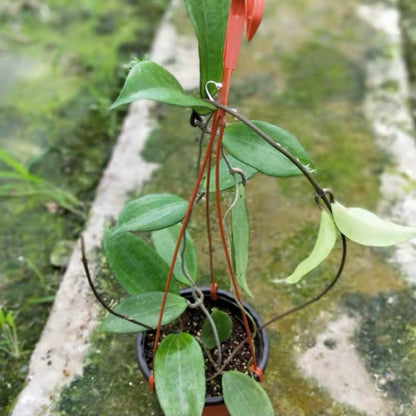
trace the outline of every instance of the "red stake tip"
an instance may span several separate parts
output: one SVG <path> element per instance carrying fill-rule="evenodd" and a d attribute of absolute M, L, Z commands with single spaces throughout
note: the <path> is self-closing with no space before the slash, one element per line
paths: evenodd
<path fill-rule="evenodd" d="M 218 284 L 214 282 L 212 282 L 210 288 L 210 296 L 213 301 L 216 301 L 217 299 L 217 294 Z"/>
<path fill-rule="evenodd" d="M 256 32 L 262 18 L 264 7 L 264 0 L 231 0 L 226 31 L 223 55 L 224 69 L 231 71 L 235 69 L 237 62 L 244 25 L 246 26 L 246 38 L 250 41 Z"/>
<path fill-rule="evenodd" d="M 264 375 L 262 370 L 258 367 L 252 364 L 251 366 L 250 364 L 250 371 L 255 374 L 258 378 L 258 379 L 261 383 L 263 380 Z"/>
<path fill-rule="evenodd" d="M 245 5 L 243 0 L 231 0 L 228 18 L 223 54 L 223 60 L 224 68 L 231 71 L 235 69 L 237 62 L 244 25 L 245 19 Z"/>
<path fill-rule="evenodd" d="M 256 32 L 261 22 L 263 14 L 264 6 L 264 0 L 246 0 L 246 37 L 249 42 Z"/>
<path fill-rule="evenodd" d="M 148 381 L 148 384 L 149 390 L 153 392 L 154 390 L 154 377 L 153 370 L 150 374 Z"/>

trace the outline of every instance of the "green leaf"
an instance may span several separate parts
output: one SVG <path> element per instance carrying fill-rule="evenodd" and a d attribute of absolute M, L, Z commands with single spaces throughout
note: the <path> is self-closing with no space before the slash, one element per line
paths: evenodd
<path fill-rule="evenodd" d="M 124 299 L 113 309 L 117 312 L 125 315 L 152 327 L 156 327 L 158 320 L 163 294 L 163 292 L 146 292 Z M 99 329 L 104 332 L 123 333 L 136 333 L 146 331 L 146 328 L 109 314 L 102 322 Z M 180 296 L 168 293 L 162 319 L 162 326 L 174 321 L 184 312 L 187 306 L 186 300 Z"/>
<path fill-rule="evenodd" d="M 331 205 L 335 223 L 342 233 L 351 240 L 363 245 L 372 246 L 390 246 L 407 240 L 416 236 L 416 228 L 400 225 L 381 219 L 370 211 L 359 208 L 347 208 L 336 201 Z"/>
<path fill-rule="evenodd" d="M 164 291 L 166 279 L 168 272 L 168 267 L 155 251 L 148 246 L 144 241 L 135 235 L 127 232 L 124 233 L 114 234 L 109 230 L 105 230 L 103 241 L 107 260 L 110 267 L 116 279 L 127 292 L 133 295 L 145 292 Z M 171 280 L 170 291 L 178 293 L 178 289 L 175 279 Z"/>
<path fill-rule="evenodd" d="M 188 107 L 212 111 L 216 109 L 214 106 L 199 98 L 186 94 L 177 79 L 168 71 L 161 66 L 151 61 L 145 60 L 137 63 L 132 67 L 127 77 L 124 85 L 118 97 L 110 107 L 111 110 L 123 104 L 127 104 L 140 99 L 145 99 L 183 107 Z"/>
<path fill-rule="evenodd" d="M 13 316 L 11 312 L 9 310 L 6 315 L 6 321 L 7 323 L 10 328 L 15 328 L 15 324 Z"/>
<path fill-rule="evenodd" d="M 42 181 L 41 179 L 29 173 L 27 169 L 19 162 L 15 159 L 12 156 L 2 149 L 0 149 L 0 161 L 2 161 L 20 175 L 21 178 L 32 181 L 36 183 L 38 183 Z"/>
<path fill-rule="evenodd" d="M 162 341 L 156 352 L 154 366 L 155 386 L 159 402 L 165 415 L 197 416 L 201 415 L 205 402 L 205 379 L 204 358 L 200 347 L 197 341 L 190 335 L 186 333 L 180 333 L 178 334 L 170 334 Z"/>
<path fill-rule="evenodd" d="M 235 274 L 238 284 L 245 292 L 251 296 L 253 296 L 247 285 L 246 273 L 248 264 L 249 244 L 249 227 L 248 214 L 245 201 L 245 188 L 241 183 L 238 187 L 238 199 L 231 212 L 231 245 L 233 264 Z"/>
<path fill-rule="evenodd" d="M 220 82 L 222 75 L 222 68 L 223 48 L 229 8 L 230 0 L 185 0 L 185 7 L 192 23 L 198 40 L 198 44 L 200 71 L 200 96 L 206 98 L 205 85 L 207 81 L 213 81 Z M 210 90 L 211 95 L 215 93 L 215 90 Z"/>
<path fill-rule="evenodd" d="M 224 132 L 223 145 L 231 155 L 261 172 L 270 176 L 286 177 L 300 175 L 301 171 L 285 156 L 265 141 L 256 133 L 244 124 L 239 122 L 226 127 Z M 305 166 L 312 170 L 312 162 L 309 156 L 294 136 L 289 133 L 285 130 L 279 127 L 266 122 L 258 121 L 253 121 L 253 124 L 262 130 L 296 158 Z"/>
<path fill-rule="evenodd" d="M 28 181 L 15 182 L 7 183 L 0 185 L 0 196 L 5 197 L 15 197 L 40 196 L 44 196 L 44 190 L 38 186 L 38 185 Z"/>
<path fill-rule="evenodd" d="M 274 416 L 275 414 L 270 400 L 262 386 L 251 377 L 245 374 L 235 371 L 226 371 L 222 377 L 222 388 L 225 405 L 231 416 Z"/>
<path fill-rule="evenodd" d="M 36 304 L 53 303 L 55 296 L 53 295 L 50 296 L 36 297 L 34 297 L 30 298 L 27 302 L 28 305 Z"/>
<path fill-rule="evenodd" d="M 181 221 L 185 214 L 187 206 L 187 202 L 183 199 L 175 195 L 169 194 L 150 194 L 131 201 L 126 204 L 120 214 L 116 225 L 112 230 L 113 234 L 128 231 L 153 231 L 168 227 Z"/>
<path fill-rule="evenodd" d="M 322 209 L 321 214 L 321 221 L 317 239 L 314 248 L 308 257 L 299 264 L 291 275 L 285 279 L 286 283 L 294 284 L 301 280 L 303 276 L 304 276 L 319 265 L 323 261 L 326 259 L 334 247 L 337 239 L 337 230 L 331 215 Z"/>
<path fill-rule="evenodd" d="M 220 191 L 226 190 L 235 186 L 235 181 L 233 175 L 229 171 L 228 166 L 223 158 L 219 163 L 219 187 Z M 247 180 L 251 178 L 257 173 L 257 169 L 254 168 L 244 163 L 230 155 L 227 155 L 227 159 L 230 164 L 232 168 L 236 168 L 241 169 L 244 173 Z M 215 166 L 212 166 L 210 174 L 210 181 L 209 192 L 215 192 Z M 240 175 L 236 174 L 237 183 L 241 183 L 242 179 Z M 202 189 L 205 190 L 205 185 Z"/>
<path fill-rule="evenodd" d="M 5 327 L 6 321 L 4 313 L 2 308 L 0 306 L 0 328 L 1 328 Z"/>
<path fill-rule="evenodd" d="M 174 226 L 153 232 L 152 235 L 152 240 L 155 247 L 156 251 L 160 256 L 169 266 L 173 255 L 174 250 L 181 226 L 181 224 L 175 224 Z M 195 248 L 189 233 L 186 233 L 186 246 L 184 255 L 185 269 L 195 282 L 197 278 L 197 258 Z M 174 275 L 177 280 L 187 285 L 191 284 L 182 271 L 181 252 L 181 246 L 179 250 L 174 269 Z"/>
<path fill-rule="evenodd" d="M 6 178 L 9 179 L 24 180 L 24 179 L 21 174 L 9 171 L 1 171 L 0 174 L 0 178 L 2 179 Z"/>
<path fill-rule="evenodd" d="M 232 322 L 230 316 L 226 313 L 220 310 L 213 308 L 211 315 L 215 325 L 220 343 L 226 340 L 230 336 L 232 329 Z M 213 329 L 208 319 L 206 319 L 203 324 L 201 331 L 201 340 L 205 347 L 209 349 L 216 347 L 216 343 Z"/>

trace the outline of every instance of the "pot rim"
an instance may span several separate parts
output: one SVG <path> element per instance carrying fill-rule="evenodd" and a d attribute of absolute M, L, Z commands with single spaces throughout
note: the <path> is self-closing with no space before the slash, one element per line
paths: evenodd
<path fill-rule="evenodd" d="M 257 334 L 254 340 L 255 344 L 258 362 L 257 365 L 264 373 L 266 367 L 269 355 L 269 339 L 265 328 L 262 328 Z M 151 372 L 146 360 L 144 352 L 144 344 L 145 336 L 147 331 L 138 333 L 136 340 L 136 355 L 139 366 L 143 374 L 148 381 Z M 218 299 L 223 301 L 239 310 L 240 308 L 237 302 L 236 302 L 234 294 L 219 288 L 217 291 Z M 249 313 L 258 327 L 262 327 L 262 322 L 259 316 L 250 305 L 249 305 L 243 300 L 242 302 L 243 306 L 247 313 Z M 223 403 L 223 396 L 216 396 L 214 397 L 206 397 L 205 402 L 208 405 L 215 405 Z M 210 297 L 210 288 L 205 286 L 198 288 L 205 294 L 203 295 Z M 191 294 L 193 289 L 188 288 L 181 290 L 180 294 L 185 297 Z"/>

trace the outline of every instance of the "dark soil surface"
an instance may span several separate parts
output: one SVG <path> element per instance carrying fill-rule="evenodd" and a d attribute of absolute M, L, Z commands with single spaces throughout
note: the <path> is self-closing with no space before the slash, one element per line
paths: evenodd
<path fill-rule="evenodd" d="M 223 363 L 233 352 L 246 338 L 246 333 L 241 318 L 233 315 L 231 310 L 225 306 L 218 307 L 215 301 L 205 298 L 204 304 L 210 312 L 215 307 L 229 314 L 232 320 L 232 330 L 231 334 L 221 345 L 223 357 Z M 188 308 L 176 323 L 162 327 L 161 340 L 170 333 L 181 332 L 186 332 L 194 336 L 199 341 L 201 328 L 206 318 L 200 309 L 194 309 Z M 211 397 L 222 396 L 221 383 L 221 375 L 214 376 L 219 371 L 208 357 L 207 351 L 203 349 L 205 361 L 206 377 L 207 382 L 206 387 L 206 396 Z M 251 356 L 248 344 L 246 342 L 225 367 L 223 371 L 236 370 L 248 374 Z M 145 343 L 145 348 L 146 360 L 150 368 L 152 368 L 152 351 L 155 334 L 152 330 L 146 334 Z M 217 347 L 208 351 L 215 362 L 218 354 Z"/>

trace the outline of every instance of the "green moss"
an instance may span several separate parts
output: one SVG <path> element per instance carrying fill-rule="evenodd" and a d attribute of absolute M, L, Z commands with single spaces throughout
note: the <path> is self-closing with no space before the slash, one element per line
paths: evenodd
<path fill-rule="evenodd" d="M 109 156 L 125 110 L 111 113 L 106 109 L 116 96 L 127 70 L 121 66 L 135 55 L 140 56 L 147 52 L 159 19 L 167 4 L 166 0 L 148 2 L 79 0 L 73 1 L 50 0 L 43 10 L 40 2 L 23 2 L 5 1 L 0 7 L 0 34 L 2 54 L 0 61 L 0 145 L 37 175 L 71 192 L 84 201 L 87 209 L 94 196 L 96 185 Z M 51 266 L 49 256 L 58 241 L 75 239 L 84 226 L 84 220 L 39 197 L 1 200 L 0 236 L 0 304 L 16 313 L 17 332 L 26 355 L 16 360 L 0 350 L 0 383 L 4 387 L 0 393 L 0 414 L 7 414 L 25 381 L 29 355 L 37 340 L 49 313 L 52 297 L 59 284 L 60 269 Z M 43 279 L 39 279 L 30 262 L 38 269 Z"/>
<path fill-rule="evenodd" d="M 289 415 L 301 415 L 342 416 L 346 415 L 353 416 L 364 416 L 360 412 L 346 405 L 334 402 L 330 395 L 311 380 L 304 377 L 298 367 L 296 360 L 296 354 L 293 353 L 294 345 L 298 348 L 307 348 L 313 346 L 314 339 L 310 331 L 311 327 L 309 318 L 310 310 L 301 313 L 295 317 L 289 318 L 279 326 L 279 331 L 269 330 L 270 339 L 273 344 L 265 379 L 265 387 L 272 399 L 276 414 Z"/>
<path fill-rule="evenodd" d="M 416 29 L 414 23 L 414 17 L 416 13 L 416 3 L 412 0 L 399 0 L 398 4 L 400 11 L 400 24 L 402 33 L 404 56 L 406 63 L 409 76 L 410 86 L 412 92 L 410 102 L 412 110 L 413 119 L 416 127 L 416 101 L 415 97 L 416 87 Z"/>
<path fill-rule="evenodd" d="M 387 92 L 392 93 L 398 93 L 400 88 L 400 87 L 397 81 L 395 80 L 390 80 L 383 83 L 381 87 Z"/>
<path fill-rule="evenodd" d="M 160 168 L 155 173 L 150 184 L 143 191 L 143 193 L 153 192 L 157 189 L 171 192 L 185 197 L 190 190 L 196 176 L 198 147 L 198 142 L 200 135 L 200 130 L 190 126 L 189 119 L 191 114 L 190 110 L 177 107 L 170 108 L 162 105 L 158 107 L 156 114 L 158 123 L 156 128 L 151 132 L 150 136 L 145 145 L 142 155 L 145 160 L 151 162 L 156 162 L 161 164 Z M 169 176 L 169 180 L 165 179 Z"/>
<path fill-rule="evenodd" d="M 377 44 L 361 45 L 368 35 L 352 16 L 348 5 L 321 1 L 315 9 L 310 2 L 279 2 L 293 14 L 292 8 L 301 8 L 308 18 L 302 20 L 305 39 L 291 47 L 290 34 L 282 21 L 280 32 L 267 41 L 285 44 L 286 49 L 279 53 L 283 74 L 275 75 L 275 51 L 265 53 L 261 46 L 239 63 L 243 71 L 234 75 L 230 103 L 252 119 L 262 119 L 280 125 L 296 135 L 315 160 L 318 181 L 324 186 L 331 186 L 335 194 L 346 205 L 359 205 L 374 209 L 378 199 L 379 175 L 388 160 L 386 156 L 375 150 L 369 127 L 362 113 L 361 102 L 364 93 L 363 70 L 360 64 L 367 52 L 377 50 Z M 250 302 L 265 320 L 317 294 L 332 277 L 337 268 L 340 252 L 339 247 L 324 265 L 306 277 L 298 286 L 277 285 L 269 281 L 274 278 L 284 278 L 308 253 L 315 241 L 319 214 L 313 203 L 313 190 L 301 179 L 280 180 L 257 175 L 246 187 L 252 229 L 248 283 L 256 296 Z M 272 346 L 265 384 L 278 414 L 339 415 L 360 415 L 356 411 L 336 402 L 322 389 L 302 374 L 297 365 L 297 353 L 311 347 L 322 327 L 319 317 L 332 315 L 340 310 L 340 297 L 346 293 L 361 293 L 360 299 L 371 299 L 377 293 L 403 290 L 404 284 L 394 271 L 385 264 L 381 254 L 351 244 L 345 272 L 336 288 L 325 298 L 315 305 L 272 326 L 269 330 Z M 66 390 L 58 409 L 68 416 L 82 408 L 84 414 L 161 414 L 153 395 L 149 395 L 143 382 L 130 390 L 126 385 L 130 380 L 130 370 L 135 367 L 131 337 L 95 336 L 85 374 Z M 189 111 L 158 105 L 156 112 L 158 126 L 154 129 L 143 153 L 146 160 L 161 163 L 160 167 L 142 192 L 173 192 L 188 198 L 195 175 L 198 131 L 188 126 Z M 193 215 L 190 231 L 199 251 L 199 266 L 203 283 L 208 280 L 206 237 L 203 222 L 203 204 L 199 204 Z M 229 288 L 213 215 L 215 272 L 222 288 Z M 408 333 L 413 335 L 414 321 L 409 317 Z M 405 403 L 408 396 L 401 392 L 401 399 L 394 395 L 398 402 Z M 110 284 L 102 284 L 102 290 L 116 291 Z M 391 357 L 383 361 L 381 373 L 388 367 Z M 345 21 L 344 16 L 348 17 L 347 26 L 337 24 L 336 18 Z M 262 61 L 274 64 L 257 67 L 258 56 Z M 360 42 L 360 46 L 345 45 L 349 42 Z M 252 75 L 253 61 L 256 65 L 256 75 Z M 405 352 L 411 360 L 411 348 Z M 282 87 L 275 87 L 283 78 Z M 371 322 L 370 310 L 366 319 Z M 373 348 L 364 346 L 363 351 Z"/>
<path fill-rule="evenodd" d="M 362 70 L 359 66 L 336 49 L 317 42 L 311 42 L 305 44 L 295 53 L 283 58 L 283 62 L 286 67 L 288 78 L 287 82 L 290 87 L 285 91 L 283 99 L 288 102 L 301 107 L 309 107 L 314 108 L 319 105 L 324 101 L 333 100 L 350 100 L 353 102 L 361 101 L 363 90 L 364 75 Z"/>
<path fill-rule="evenodd" d="M 122 416 L 141 415 L 161 415 L 162 413 L 157 404 L 156 395 L 150 392 L 146 381 L 140 372 L 135 358 L 134 337 L 130 335 L 121 336 L 97 334 L 93 337 L 93 343 L 100 347 L 93 349 L 87 360 L 84 370 L 83 376 L 77 379 L 62 393 L 60 402 L 55 413 L 62 416 L 72 416 L 79 413 L 85 416 L 93 416 L 97 415 L 108 416 L 118 415 Z M 104 362 L 111 365 L 103 365 Z"/>
<path fill-rule="evenodd" d="M 358 294 L 349 294 L 345 296 L 344 303 L 351 312 L 358 315 L 360 319 L 360 326 L 355 337 L 358 349 L 362 355 L 368 369 L 377 381 L 377 388 L 387 393 L 390 398 L 402 405 L 395 408 L 398 416 L 411 416 L 414 412 L 413 400 L 416 392 L 416 383 L 414 375 L 416 371 L 416 301 L 413 295 L 406 292 L 393 292 L 369 297 Z"/>

